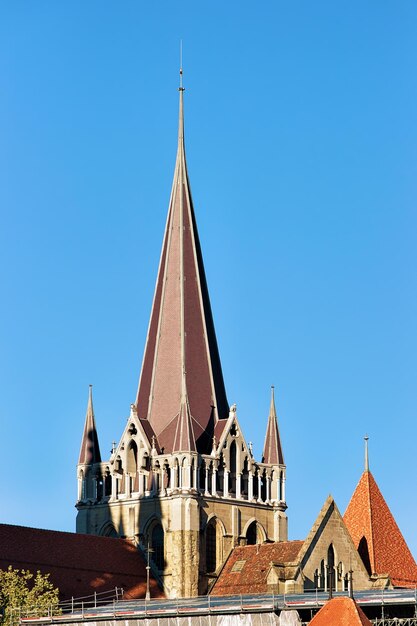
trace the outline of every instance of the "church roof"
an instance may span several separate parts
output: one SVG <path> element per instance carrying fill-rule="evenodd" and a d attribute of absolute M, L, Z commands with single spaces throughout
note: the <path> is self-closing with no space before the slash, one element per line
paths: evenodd
<path fill-rule="evenodd" d="M 221 595 L 259 593 L 268 593 L 267 577 L 272 564 L 284 564 L 295 563 L 298 559 L 299 553 L 303 545 L 304 541 L 286 541 L 243 546 L 235 547 L 226 562 L 212 591 L 211 595 Z"/>
<path fill-rule="evenodd" d="M 50 580 L 60 591 L 61 600 L 112 590 L 116 587 L 124 589 L 124 598 L 144 598 L 146 591 L 146 569 L 145 562 L 135 546 L 128 540 L 38 529 L 20 526 L 0 524 L 0 569 L 5 570 L 9 565 L 17 569 L 27 569 L 33 572 L 40 570 L 43 574 L 50 573 Z M 164 597 L 155 579 L 151 577 L 150 588 L 152 597 Z"/>
<path fill-rule="evenodd" d="M 87 408 L 84 428 L 79 457 L 78 464 L 92 464 L 101 462 L 101 458 L 93 408 L 92 391 L 92 384 L 89 387 L 89 395 Z"/>
<path fill-rule="evenodd" d="M 327 602 L 318 612 L 310 622 L 309 626 L 328 626 L 335 623 L 339 626 L 372 626 L 371 622 L 354 600 L 348 597 L 337 597 Z"/>
<path fill-rule="evenodd" d="M 268 419 L 267 429 L 264 446 L 263 457 L 263 462 L 268 464 L 277 465 L 284 465 L 284 459 L 280 437 L 278 427 L 276 410 L 275 406 L 274 387 L 271 387 L 271 398 L 270 409 Z"/>
<path fill-rule="evenodd" d="M 159 447 L 168 453 L 173 451 L 184 392 L 189 409 L 197 450 L 204 453 L 210 450 L 215 425 L 228 416 L 228 406 L 216 338 L 190 188 L 186 162 L 184 140 L 183 89 L 181 85 L 180 92 L 178 144 L 173 183 L 153 304 L 141 372 L 136 403 L 139 418 L 149 420 L 158 440 Z"/>
<path fill-rule="evenodd" d="M 367 468 L 362 475 L 348 506 L 344 516 L 345 523 L 362 559 L 370 574 L 388 574 L 394 586 L 403 587 L 415 587 L 417 583 L 417 565 L 386 502 L 383 497 L 371 472 Z"/>

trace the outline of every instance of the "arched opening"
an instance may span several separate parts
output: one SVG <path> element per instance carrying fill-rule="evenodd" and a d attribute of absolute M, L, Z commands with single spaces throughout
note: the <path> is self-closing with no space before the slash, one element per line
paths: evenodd
<path fill-rule="evenodd" d="M 216 490 L 221 494 L 223 493 L 224 487 L 224 461 L 223 454 L 221 454 L 219 460 L 217 475 L 217 477 Z"/>
<path fill-rule="evenodd" d="M 109 468 L 106 468 L 105 474 L 104 477 L 104 493 L 105 497 L 107 497 L 111 496 L 112 490 L 112 480 Z"/>
<path fill-rule="evenodd" d="M 333 589 L 334 591 L 336 587 L 335 572 L 334 566 L 335 564 L 335 558 L 334 549 L 331 543 L 328 548 L 327 555 L 328 577 L 328 589 Z"/>
<path fill-rule="evenodd" d="M 136 442 L 132 441 L 129 444 L 127 452 L 127 464 L 126 471 L 131 474 L 135 474 L 137 470 L 137 446 Z"/>
<path fill-rule="evenodd" d="M 206 569 L 208 573 L 214 573 L 217 568 L 217 534 L 216 523 L 213 519 L 206 528 L 206 540 L 205 544 L 206 550 Z"/>
<path fill-rule="evenodd" d="M 363 536 L 360 541 L 359 544 L 358 548 L 358 552 L 362 560 L 367 571 L 370 576 L 372 575 L 372 571 L 370 560 L 368 545 L 367 540 L 365 536 Z"/>
<path fill-rule="evenodd" d="M 325 566 L 324 559 L 323 559 L 320 564 L 319 582 L 318 587 L 319 590 L 325 590 L 325 579 L 326 575 L 325 570 Z"/>
<path fill-rule="evenodd" d="M 96 497 L 97 501 L 101 501 L 103 497 L 103 478 L 100 473 L 97 473 L 96 478 Z"/>
<path fill-rule="evenodd" d="M 163 467 L 164 473 L 164 483 L 163 487 L 168 490 L 171 486 L 171 471 L 169 465 L 167 461 L 166 460 Z"/>
<path fill-rule="evenodd" d="M 157 569 L 161 572 L 164 568 L 165 563 L 164 554 L 164 532 L 161 524 L 158 523 L 153 527 L 151 535 L 151 546 L 153 551 L 152 553 L 152 560 Z"/>
<path fill-rule="evenodd" d="M 82 469 L 79 474 L 79 500 L 85 500 L 86 496 L 86 481 L 85 477 L 84 472 Z"/>
<path fill-rule="evenodd" d="M 138 489 L 137 480 L 137 455 L 138 451 L 136 442 L 132 441 L 128 445 L 127 455 L 126 470 L 129 475 L 129 492 L 131 493 Z"/>
<path fill-rule="evenodd" d="M 257 525 L 256 521 L 253 521 L 249 526 L 246 533 L 246 539 L 247 545 L 255 545 L 258 541 L 258 532 Z"/>
<path fill-rule="evenodd" d="M 267 482 L 265 469 L 262 473 L 261 480 L 261 500 L 264 502 L 266 502 L 267 498 L 267 488 L 266 484 Z"/>
<path fill-rule="evenodd" d="M 229 492 L 235 495 L 236 491 L 236 473 L 237 457 L 237 453 L 236 442 L 233 440 L 230 446 L 230 467 L 229 488 Z"/>
<path fill-rule="evenodd" d="M 102 530 L 102 536 L 116 538 L 120 537 L 119 536 L 114 526 L 110 523 L 108 523 Z"/>
<path fill-rule="evenodd" d="M 199 486 L 200 490 L 204 492 L 208 487 L 208 485 L 206 485 L 206 464 L 204 460 L 204 458 L 201 462 L 199 469 Z"/>
<path fill-rule="evenodd" d="M 242 477 L 241 491 L 242 495 L 246 496 L 247 498 L 248 494 L 248 486 L 249 476 L 248 463 L 248 459 L 246 456 L 243 464 Z"/>

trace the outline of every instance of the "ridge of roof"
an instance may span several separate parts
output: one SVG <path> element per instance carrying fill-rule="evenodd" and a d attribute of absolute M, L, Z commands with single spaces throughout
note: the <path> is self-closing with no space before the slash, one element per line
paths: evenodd
<path fill-rule="evenodd" d="M 193 427 L 196 446 L 199 452 L 208 453 L 216 424 L 228 415 L 228 406 L 201 251 L 187 171 L 184 138 L 183 88 L 181 80 L 179 92 L 178 146 L 172 187 L 160 261 L 136 401 L 138 419 L 150 421 L 160 448 L 172 453 L 176 436 L 178 405 L 185 400 L 193 417 Z"/>
<path fill-rule="evenodd" d="M 92 385 L 89 385 L 89 393 L 84 427 L 80 450 L 78 464 L 83 464 L 88 465 L 101 462 L 101 457 L 95 420 L 92 395 Z"/>
<path fill-rule="evenodd" d="M 355 545 L 370 574 L 388 574 L 393 584 L 401 582 L 401 586 L 415 586 L 417 582 L 417 565 L 399 528 L 370 470 L 365 470 L 362 475 L 349 503 L 343 518 Z"/>
<path fill-rule="evenodd" d="M 352 598 L 344 596 L 331 599 L 320 609 L 310 622 L 310 626 L 327 626 L 330 624 L 337 624 L 341 626 L 372 626 L 372 624 L 363 611 Z"/>

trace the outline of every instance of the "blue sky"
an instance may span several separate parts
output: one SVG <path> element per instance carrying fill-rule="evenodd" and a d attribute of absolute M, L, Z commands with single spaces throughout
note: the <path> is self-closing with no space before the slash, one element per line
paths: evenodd
<path fill-rule="evenodd" d="M 174 166 L 177 127 L 179 40 L 183 38 L 187 159 L 229 401 L 236 402 L 243 431 L 260 457 L 268 414 L 270 385 L 274 383 L 287 468 L 287 493 L 290 539 L 305 537 L 329 492 L 343 512 L 363 470 L 363 435 L 369 434 L 371 469 L 415 557 L 417 553 L 416 384 L 417 365 L 416 202 L 417 3 L 413 2 L 190 2 L 13 1 L 0 5 L 0 287 L 0 413 L 3 456 L 1 521 L 64 530 L 75 529 L 76 466 L 90 382 L 94 385 L 94 403 L 103 457 L 120 436 L 136 392 Z"/>

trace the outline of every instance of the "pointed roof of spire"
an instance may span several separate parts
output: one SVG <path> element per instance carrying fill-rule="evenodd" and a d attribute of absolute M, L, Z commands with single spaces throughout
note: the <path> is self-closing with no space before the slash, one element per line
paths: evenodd
<path fill-rule="evenodd" d="M 327 626 L 330 624 L 345 624 L 349 626 L 372 626 L 372 622 L 367 617 L 363 611 L 355 601 L 348 597 L 338 597 L 330 600 L 320 609 L 310 622 L 310 626 Z"/>
<path fill-rule="evenodd" d="M 386 502 L 383 497 L 371 472 L 365 468 L 344 515 L 344 521 L 359 553 L 370 574 L 388 574 L 394 586 L 403 587 L 415 587 L 417 583 L 417 565 Z"/>
<path fill-rule="evenodd" d="M 274 393 L 274 385 L 271 388 L 271 400 L 266 434 L 264 446 L 263 457 L 264 463 L 275 465 L 284 465 L 284 459 L 278 426 Z"/>
<path fill-rule="evenodd" d="M 89 385 L 89 394 L 84 429 L 81 445 L 78 463 L 87 465 L 101 462 L 101 458 L 93 408 L 92 389 L 92 385 Z"/>
<path fill-rule="evenodd" d="M 186 389 L 185 405 L 193 419 L 193 428 L 197 450 L 203 453 L 209 451 L 215 425 L 228 416 L 228 406 L 212 316 L 201 251 L 194 212 L 185 157 L 182 73 L 179 91 L 179 115 L 177 155 L 167 221 L 154 298 L 136 401 L 138 417 L 149 421 L 157 437 L 159 445 L 168 453 L 172 451 L 181 419 L 184 412 L 178 411 L 178 406 L 183 406 L 183 389 Z"/>

